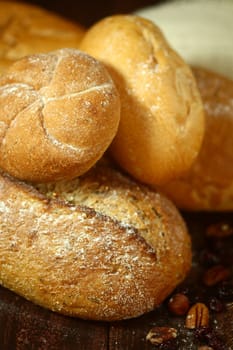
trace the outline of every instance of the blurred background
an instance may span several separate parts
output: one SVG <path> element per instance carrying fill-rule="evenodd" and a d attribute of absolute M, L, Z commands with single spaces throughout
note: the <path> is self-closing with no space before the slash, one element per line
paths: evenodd
<path fill-rule="evenodd" d="M 20 2 L 29 3 L 42 6 L 47 9 L 57 12 L 70 19 L 77 21 L 84 26 L 89 26 L 101 18 L 110 15 L 118 13 L 128 13 L 143 7 L 159 3 L 163 3 L 166 1 L 146 0 L 100 0 L 98 1 L 74 0 L 25 0 L 23 1 L 17 1 Z"/>
<path fill-rule="evenodd" d="M 59 14 L 68 19 L 78 23 L 87 28 L 104 17 L 116 14 L 123 14 L 135 12 L 140 15 L 155 22 L 160 28 L 171 45 L 182 57 L 188 64 L 203 67 L 217 72 L 233 79 L 233 42 L 232 38 L 233 32 L 233 0 L 144 0 L 98 0 L 94 1 L 82 0 L 14 0 L 12 1 L 28 3 L 39 6 Z"/>

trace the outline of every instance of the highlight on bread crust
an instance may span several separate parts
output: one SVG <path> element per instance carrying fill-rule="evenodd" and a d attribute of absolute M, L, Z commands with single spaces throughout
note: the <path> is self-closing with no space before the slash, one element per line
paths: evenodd
<path fill-rule="evenodd" d="M 34 5 L 20 3 L 18 2 L 0 1 L 0 35 L 1 39 L 0 46 L 0 74 L 4 72 L 9 65 L 20 58 L 24 56 L 36 53 L 43 53 L 65 47 L 77 48 L 81 39 L 85 32 L 84 28 L 79 24 L 70 22 L 70 21 L 56 14 Z"/>
<path fill-rule="evenodd" d="M 109 321 L 135 317 L 153 309 L 162 302 L 185 277 L 190 269 L 191 259 L 190 239 L 185 223 L 172 203 L 162 195 L 138 184 L 105 164 L 98 164 L 84 175 L 71 181 L 30 186 L 1 174 L 0 181 L 0 280 L 2 285 L 30 300 L 44 307 L 63 314 L 89 319 Z"/>
<path fill-rule="evenodd" d="M 203 101 L 206 118 L 206 129 L 202 147 L 198 157 L 187 174 L 181 178 L 165 185 L 163 189 L 175 203 L 178 207 L 189 210 L 208 210 L 229 211 L 233 210 L 233 102 L 233 81 L 223 76 L 200 67 L 194 67 L 193 69 Z"/>
<path fill-rule="evenodd" d="M 118 127 L 120 115 L 120 101 L 118 92 L 110 76 L 104 66 L 99 61 L 80 51 L 73 49 L 61 49 L 50 53 L 27 56 L 15 62 L 0 79 L 0 122 L 1 126 L 0 139 L 0 168 L 19 179 L 41 182 L 73 178 L 85 172 L 101 157 L 108 147 L 116 133 Z"/>
<path fill-rule="evenodd" d="M 116 15 L 104 19 L 92 26 L 85 34 L 80 44 L 80 48 L 102 61 L 110 72 L 120 93 L 121 101 L 121 117 L 118 131 L 110 148 L 110 152 L 117 162 L 128 172 L 136 178 L 143 182 L 154 185 L 164 183 L 179 176 L 190 168 L 200 149 L 204 131 L 204 119 L 202 102 L 191 70 L 188 66 L 171 48 L 158 27 L 151 22 L 137 16 L 129 15 Z"/>

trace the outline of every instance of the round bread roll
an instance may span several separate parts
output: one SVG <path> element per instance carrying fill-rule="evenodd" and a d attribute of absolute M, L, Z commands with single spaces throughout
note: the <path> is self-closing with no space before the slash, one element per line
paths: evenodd
<path fill-rule="evenodd" d="M 216 73 L 200 68 L 193 68 L 193 69 L 204 104 L 206 119 L 206 130 L 202 147 L 197 159 L 187 174 L 180 179 L 167 184 L 163 187 L 163 191 L 181 208 L 189 210 L 204 210 L 233 211 L 233 81 L 226 78 Z"/>
<path fill-rule="evenodd" d="M 54 181 L 73 178 L 87 171 L 103 154 L 111 142 L 117 130 L 120 116 L 120 102 L 117 90 L 110 76 L 104 66 L 95 59 L 84 53 L 74 49 L 62 49 L 45 54 L 27 56 L 14 63 L 0 79 L 0 166 L 3 170 L 20 179 L 38 182 Z"/>
<path fill-rule="evenodd" d="M 118 131 L 110 148 L 111 154 L 121 167 L 137 179 L 145 183 L 156 185 L 166 182 L 177 177 L 189 168 L 197 156 L 201 145 L 204 129 L 204 122 L 203 107 L 193 74 L 190 69 L 185 63 L 169 46 L 159 28 L 149 21 L 133 15 L 118 15 L 103 19 L 88 30 L 80 44 L 80 48 L 102 61 L 106 65 L 114 80 L 120 93 L 121 101 L 121 117 Z"/>
<path fill-rule="evenodd" d="M 156 23 L 161 29 L 172 46 L 184 59 L 190 65 L 198 66 L 218 72 L 220 74 L 233 79 L 233 42 L 232 38 L 233 28 L 233 0 L 194 0 L 190 1 L 178 0 L 173 1 L 167 1 L 162 4 L 150 6 L 137 10 L 136 14 L 146 18 Z"/>
<path fill-rule="evenodd" d="M 0 1 L 0 74 L 14 61 L 26 55 L 37 53 L 43 53 L 65 47 L 77 48 L 80 41 L 85 32 L 81 25 L 72 23 L 69 21 L 61 17 L 39 7 L 17 2 Z"/>
<path fill-rule="evenodd" d="M 157 307 L 187 275 L 191 264 L 191 251 L 190 240 L 185 223 L 172 203 L 162 195 L 138 184 L 106 165 L 99 164 L 84 175 L 71 181 L 39 185 L 32 187 L 0 174 L 0 280 L 2 285 L 40 305 L 63 314 L 89 319 L 108 321 L 136 317 Z"/>

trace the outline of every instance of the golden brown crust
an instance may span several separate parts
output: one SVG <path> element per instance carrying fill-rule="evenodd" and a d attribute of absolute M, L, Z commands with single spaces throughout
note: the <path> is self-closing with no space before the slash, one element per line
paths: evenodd
<path fill-rule="evenodd" d="M 5 71 L 6 68 L 16 60 L 26 55 L 37 53 L 43 53 L 65 47 L 77 48 L 81 39 L 85 32 L 81 25 L 72 23 L 69 21 L 55 14 L 36 6 L 15 2 L 0 1 L 0 74 Z"/>
<path fill-rule="evenodd" d="M 1 284 L 30 300 L 45 307 L 61 313 L 88 319 L 113 320 L 135 317 L 151 310 L 162 302 L 179 282 L 183 280 L 190 268 L 191 256 L 190 241 L 185 224 L 173 204 L 161 195 L 139 185 L 106 165 L 100 164 L 82 177 L 71 182 L 37 185 L 37 189 L 1 175 L 0 182 L 0 278 Z"/>
<path fill-rule="evenodd" d="M 122 104 L 121 113 L 121 118 L 117 134 L 110 148 L 111 154 L 124 169 L 136 178 L 146 183 L 153 184 L 160 184 L 176 177 L 188 169 L 196 157 L 201 145 L 204 129 L 204 120 L 202 104 L 191 70 L 184 62 L 170 47 L 159 29 L 151 22 L 133 15 L 119 15 L 103 19 L 88 30 L 80 44 L 80 48 L 104 62 L 109 70 L 119 90 Z"/>
<path fill-rule="evenodd" d="M 0 79 L 0 165 L 2 169 L 15 177 L 23 180 L 39 182 L 50 181 L 56 181 L 62 179 L 73 178 L 85 172 L 103 155 L 116 133 L 120 116 L 120 101 L 118 92 L 110 76 L 101 62 L 78 50 L 72 49 L 61 49 L 50 53 L 27 56 L 15 62 Z"/>
<path fill-rule="evenodd" d="M 214 72 L 201 68 L 192 68 L 203 100 L 206 118 L 206 130 L 202 147 L 199 156 L 188 173 L 182 178 L 165 185 L 163 189 L 178 206 L 184 209 L 193 210 L 208 210 L 233 211 L 233 102 L 233 81 Z"/>

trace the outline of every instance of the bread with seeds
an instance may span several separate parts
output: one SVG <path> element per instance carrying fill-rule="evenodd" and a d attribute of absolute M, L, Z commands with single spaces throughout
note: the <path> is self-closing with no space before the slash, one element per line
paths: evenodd
<path fill-rule="evenodd" d="M 0 280 L 1 284 L 31 301 L 44 307 L 63 314 L 89 319 L 110 321 L 135 317 L 152 310 L 162 302 L 185 277 L 190 269 L 191 259 L 190 239 L 184 221 L 172 203 L 159 193 L 151 191 L 104 163 L 99 163 L 86 174 L 71 181 L 30 186 L 13 179 L 6 175 L 0 174 Z"/>

